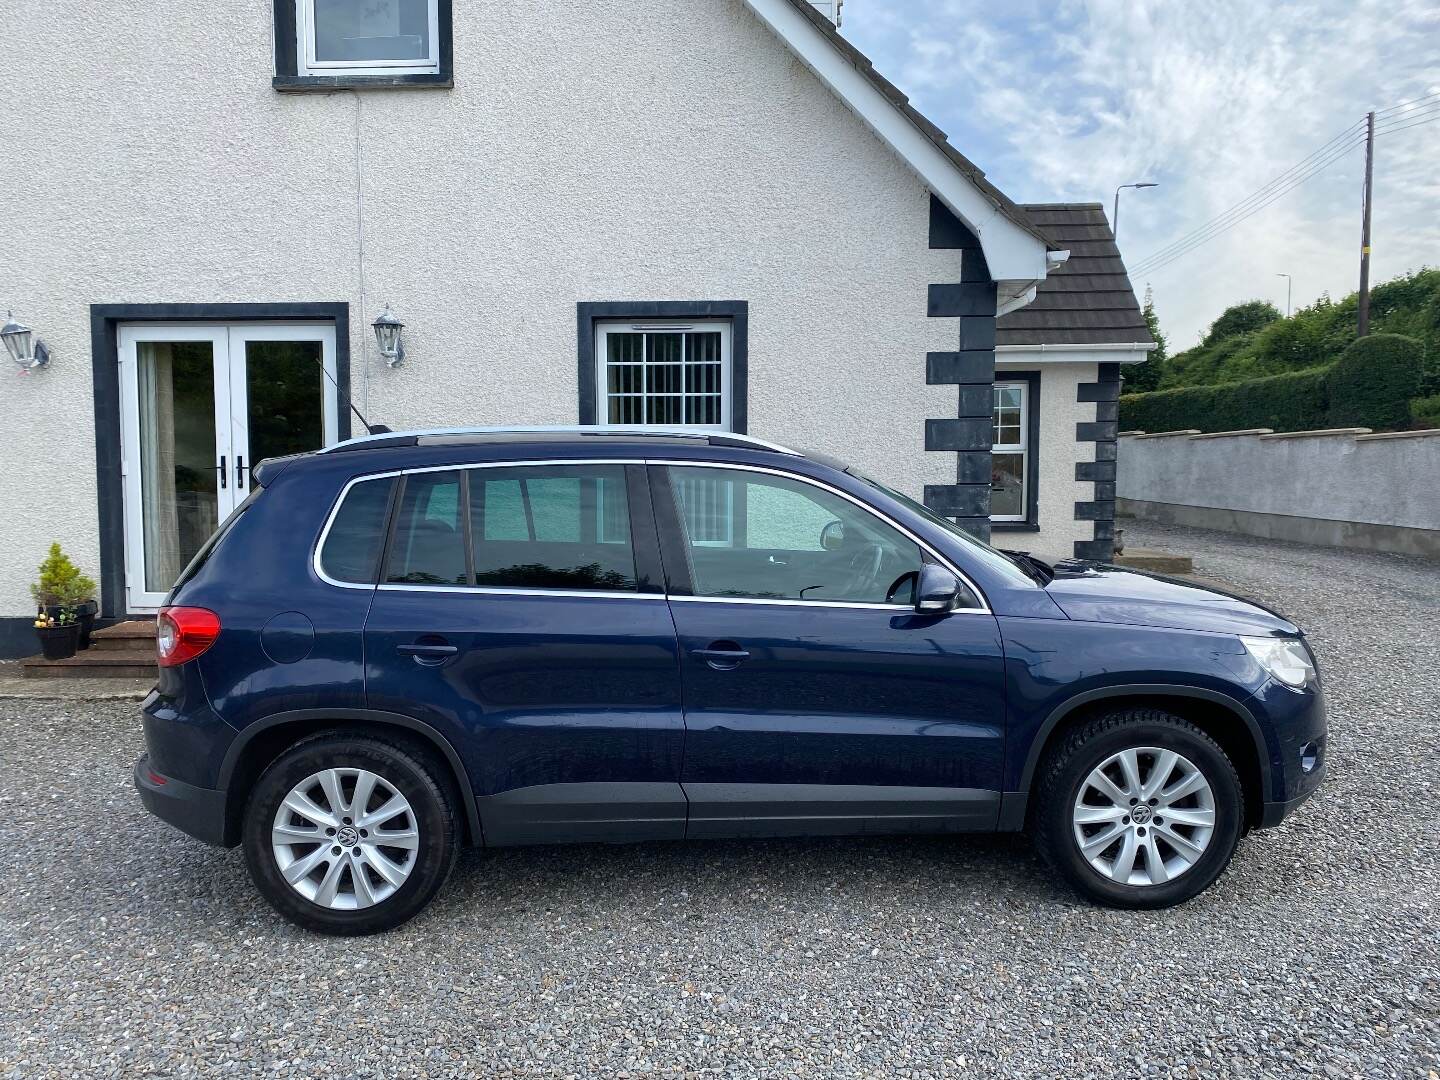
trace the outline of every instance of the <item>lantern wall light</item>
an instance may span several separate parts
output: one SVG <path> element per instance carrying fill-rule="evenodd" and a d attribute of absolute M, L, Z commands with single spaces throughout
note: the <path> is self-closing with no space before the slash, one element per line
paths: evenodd
<path fill-rule="evenodd" d="M 16 322 L 13 317 L 13 313 L 9 313 L 4 325 L 0 327 L 0 340 L 3 340 L 6 351 L 24 373 L 47 366 L 50 360 L 49 348 L 41 341 L 35 339 L 31 329 Z"/>
<path fill-rule="evenodd" d="M 405 351 L 401 335 L 405 325 L 393 314 L 387 304 L 383 312 L 372 323 L 380 353 L 390 367 L 398 367 L 405 361 Z"/>

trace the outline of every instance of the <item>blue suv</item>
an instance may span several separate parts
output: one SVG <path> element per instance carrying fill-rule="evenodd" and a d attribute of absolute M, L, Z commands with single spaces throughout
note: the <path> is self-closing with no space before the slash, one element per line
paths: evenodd
<path fill-rule="evenodd" d="M 1045 860 L 1085 897 L 1115 907 L 1156 908 L 1188 900 L 1218 878 L 1247 830 L 1275 825 L 1317 788 L 1324 771 L 1326 715 L 1312 655 L 1298 627 L 1256 604 L 1189 584 L 1102 565 L 1044 562 L 984 545 L 921 505 L 842 464 L 738 435 L 575 428 L 385 433 L 257 466 L 257 488 L 181 575 L 158 619 L 159 684 L 142 705 L 147 748 L 134 773 L 144 805 L 177 828 L 214 845 L 242 846 L 255 884 L 280 914 L 309 929 L 349 935 L 389 929 L 417 913 L 442 887 L 460 846 L 837 834 L 1029 831 Z"/>

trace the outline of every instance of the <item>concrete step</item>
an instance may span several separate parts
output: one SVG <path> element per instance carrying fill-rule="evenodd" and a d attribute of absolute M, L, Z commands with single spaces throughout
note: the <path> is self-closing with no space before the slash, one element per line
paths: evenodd
<path fill-rule="evenodd" d="M 92 632 L 90 651 L 112 651 L 116 650 L 129 651 L 144 649 L 153 649 L 156 631 L 154 620 L 131 620 L 115 624 L 109 627 Z"/>
<path fill-rule="evenodd" d="M 99 650 L 93 648 L 62 660 L 49 660 L 40 655 L 20 661 L 21 674 L 27 678 L 155 678 L 158 669 L 153 648 L 120 650 L 112 649 Z"/>
<path fill-rule="evenodd" d="M 1113 561 L 1116 565 L 1156 573 L 1170 575 L 1187 575 L 1193 573 L 1193 561 L 1190 556 L 1126 545 L 1122 555 L 1117 555 Z"/>

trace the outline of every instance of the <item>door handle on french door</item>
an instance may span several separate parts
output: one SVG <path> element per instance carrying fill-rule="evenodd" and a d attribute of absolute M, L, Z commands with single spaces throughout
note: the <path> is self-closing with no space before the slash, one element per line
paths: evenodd
<path fill-rule="evenodd" d="M 217 469 L 221 489 L 226 489 L 228 482 L 227 459 L 225 455 L 222 455 Z"/>
<path fill-rule="evenodd" d="M 458 648 L 452 645 L 433 643 L 421 643 L 417 644 L 400 644 L 395 647 L 399 654 L 411 656 L 417 664 L 424 666 L 439 666 L 443 664 L 450 658 L 458 654 Z"/>
<path fill-rule="evenodd" d="M 712 669 L 720 671 L 733 670 L 750 657 L 750 653 L 734 642 L 722 641 L 712 643 L 709 648 L 691 650 L 691 655 L 708 664 Z"/>
<path fill-rule="evenodd" d="M 246 467 L 244 463 L 243 455 L 236 455 L 235 474 L 235 484 L 238 490 L 245 488 L 245 477 Z"/>

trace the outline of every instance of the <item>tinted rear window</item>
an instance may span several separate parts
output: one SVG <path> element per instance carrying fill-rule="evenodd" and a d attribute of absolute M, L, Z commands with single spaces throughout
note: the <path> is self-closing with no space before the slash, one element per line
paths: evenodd
<path fill-rule="evenodd" d="M 327 535 L 321 552 L 320 563 L 326 575 L 337 581 L 361 584 L 374 584 L 384 536 L 393 479 L 385 478 L 357 483 L 347 492 Z"/>

